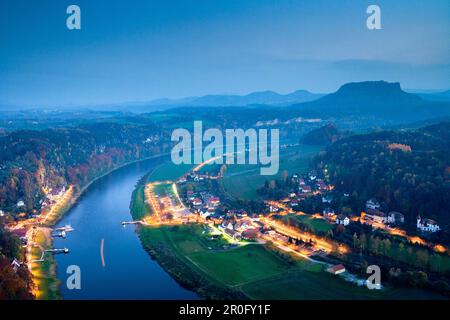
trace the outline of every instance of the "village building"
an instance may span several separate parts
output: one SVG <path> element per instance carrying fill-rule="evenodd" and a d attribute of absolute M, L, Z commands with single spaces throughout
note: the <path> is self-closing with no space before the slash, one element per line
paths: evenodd
<path fill-rule="evenodd" d="M 381 207 L 380 203 L 375 199 L 371 198 L 373 199 L 369 199 L 366 203 L 366 209 L 379 210 Z"/>
<path fill-rule="evenodd" d="M 309 174 L 309 178 L 311 181 L 315 181 L 317 178 L 317 173 L 315 171 L 311 171 Z"/>
<path fill-rule="evenodd" d="M 364 215 L 364 219 L 367 220 L 371 220 L 375 222 L 386 224 L 389 223 L 393 223 L 394 221 L 393 217 L 392 217 L 381 211 L 376 209 L 372 209 L 368 208 L 365 213 Z"/>
<path fill-rule="evenodd" d="M 60 188 L 53 188 L 47 195 L 47 197 L 50 201 L 55 202 L 64 194 L 65 190 L 65 186 L 64 186 Z"/>
<path fill-rule="evenodd" d="M 214 196 L 210 198 L 209 199 L 209 203 L 214 206 L 218 206 L 220 203 L 220 198 L 218 197 L 214 197 Z"/>
<path fill-rule="evenodd" d="M 275 213 L 279 211 L 280 210 L 276 207 L 271 205 L 269 206 L 269 210 L 271 213 Z"/>
<path fill-rule="evenodd" d="M 322 211 L 324 217 L 331 218 L 335 216 L 335 212 L 332 208 L 328 207 L 324 209 L 323 212 Z"/>
<path fill-rule="evenodd" d="M 316 185 L 318 189 L 319 190 L 324 191 L 329 190 L 329 186 L 322 181 L 324 180 L 318 180 L 316 184 Z"/>
<path fill-rule="evenodd" d="M 224 230 L 225 233 L 234 239 L 239 241 L 241 238 L 241 237 L 240 233 L 232 229 L 227 228 L 227 229 Z"/>
<path fill-rule="evenodd" d="M 209 210 L 210 209 L 202 208 L 197 212 L 199 213 L 201 217 L 205 219 L 213 214 L 214 214 L 209 211 Z"/>
<path fill-rule="evenodd" d="M 259 233 L 258 229 L 254 228 L 250 229 L 248 229 L 242 232 L 242 238 L 246 239 L 247 240 L 253 240 L 258 238 L 259 237 Z"/>
<path fill-rule="evenodd" d="M 17 271 L 21 266 L 21 264 L 15 257 L 11 264 L 12 269 L 13 267 L 14 272 L 18 272 Z"/>
<path fill-rule="evenodd" d="M 440 227 L 437 223 L 437 222 L 431 219 L 422 218 L 419 216 L 418 215 L 417 222 L 417 229 L 424 232 L 435 232 L 440 231 Z"/>
<path fill-rule="evenodd" d="M 326 203 L 330 204 L 332 201 L 332 197 L 330 196 L 323 196 L 322 199 L 322 203 Z"/>
<path fill-rule="evenodd" d="M 192 200 L 192 204 L 195 206 L 199 206 L 202 205 L 202 200 L 199 198 L 195 198 Z"/>
<path fill-rule="evenodd" d="M 336 224 L 341 225 L 347 226 L 350 222 L 349 216 L 348 218 L 346 215 L 341 214 L 336 217 Z"/>
<path fill-rule="evenodd" d="M 299 191 L 306 194 L 309 193 L 313 192 L 312 191 L 311 187 L 308 185 L 302 185 L 304 186 L 299 186 Z"/>
<path fill-rule="evenodd" d="M 347 270 L 345 268 L 342 264 L 338 264 L 338 265 L 331 266 L 331 267 L 327 269 L 327 272 L 332 273 L 330 274 L 337 275 L 343 273 Z"/>
<path fill-rule="evenodd" d="M 405 219 L 403 214 L 395 211 L 391 211 L 388 215 L 389 216 L 389 220 L 396 224 L 400 224 L 404 223 Z"/>

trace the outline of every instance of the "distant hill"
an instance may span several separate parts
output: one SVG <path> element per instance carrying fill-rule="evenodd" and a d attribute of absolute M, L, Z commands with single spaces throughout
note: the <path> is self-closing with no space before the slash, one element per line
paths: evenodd
<path fill-rule="evenodd" d="M 429 93 L 418 93 L 416 94 L 422 98 L 422 99 L 432 101 L 439 101 L 450 102 L 450 90 L 448 90 L 443 92 Z"/>
<path fill-rule="evenodd" d="M 315 129 L 309 132 L 302 137 L 301 141 L 303 144 L 318 145 L 325 145 L 330 144 L 336 141 L 342 137 L 342 135 L 334 124 L 330 123 L 317 129 Z"/>
<path fill-rule="evenodd" d="M 160 99 L 149 102 L 148 105 L 153 106 L 200 106 L 209 107 L 232 106 L 242 106 L 263 104 L 264 105 L 287 105 L 304 102 L 312 101 L 323 96 L 322 94 L 318 94 L 312 93 L 306 90 L 298 90 L 296 91 L 285 95 L 270 91 L 255 92 L 245 95 L 207 95 L 199 97 L 191 97 L 180 99 Z"/>
<path fill-rule="evenodd" d="M 336 92 L 325 96 L 315 101 L 293 105 L 291 109 L 302 110 L 304 114 L 309 115 L 325 117 L 355 116 L 360 117 L 369 117 L 394 120 L 395 121 L 416 121 L 434 117 L 450 115 L 450 103 L 444 102 L 437 102 L 427 101 L 415 94 L 408 93 L 402 90 L 399 83 L 391 83 L 383 81 L 367 81 L 369 82 L 349 83 L 345 84 Z"/>

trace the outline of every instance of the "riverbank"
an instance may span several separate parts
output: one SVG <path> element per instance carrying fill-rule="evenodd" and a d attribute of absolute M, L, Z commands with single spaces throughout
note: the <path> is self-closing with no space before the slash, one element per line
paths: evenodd
<path fill-rule="evenodd" d="M 198 225 L 163 227 L 151 227 L 137 226 L 136 229 L 138 236 L 143 247 L 152 259 L 156 260 L 163 269 L 179 284 L 183 287 L 196 293 L 201 297 L 209 299 L 246 299 L 247 297 L 239 291 L 230 288 L 199 271 L 195 267 L 192 262 L 181 254 L 176 254 L 176 247 L 172 237 L 176 235 L 177 238 L 192 244 L 202 232 L 202 227 Z M 130 210 L 133 220 L 139 220 L 150 213 L 150 208 L 145 202 L 144 188 L 151 172 L 139 181 L 132 195 L 130 206 Z"/>
<path fill-rule="evenodd" d="M 52 254 L 44 251 L 52 248 L 52 244 L 51 229 L 47 228 L 38 228 L 32 236 L 33 244 L 31 251 L 31 271 L 33 278 L 33 282 L 35 286 L 33 293 L 38 300 L 60 300 L 59 289 L 60 282 L 56 275 L 56 265 L 55 260 Z"/>
<path fill-rule="evenodd" d="M 92 179 L 85 185 L 78 190 L 74 188 L 72 193 L 68 199 L 58 206 L 52 213 L 51 218 L 46 221 L 36 228 L 38 235 L 33 241 L 36 245 L 31 248 L 32 256 L 31 260 L 39 260 L 41 256 L 40 246 L 45 250 L 53 248 L 53 239 L 51 235 L 50 228 L 56 225 L 72 207 L 76 204 L 78 200 L 89 188 L 95 182 L 117 170 L 136 163 L 167 156 L 169 154 L 162 154 L 131 161 L 130 161 L 109 170 Z M 55 258 L 51 253 L 44 253 L 44 261 L 31 262 L 31 270 L 33 281 L 35 288 L 34 293 L 37 300 L 55 300 L 62 299 L 60 292 L 61 281 L 57 278 L 57 266 Z"/>

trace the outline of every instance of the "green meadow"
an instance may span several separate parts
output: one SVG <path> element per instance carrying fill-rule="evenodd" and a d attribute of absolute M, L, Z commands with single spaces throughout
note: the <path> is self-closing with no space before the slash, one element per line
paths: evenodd
<path fill-rule="evenodd" d="M 195 167 L 195 165 L 187 164 L 183 164 L 177 165 L 171 162 L 165 162 L 154 169 L 149 175 L 147 181 L 152 182 L 170 180 L 175 180 L 179 178 L 183 175 L 190 170 Z"/>
<path fill-rule="evenodd" d="M 165 268 L 170 273 L 180 279 L 192 277 L 202 279 L 202 288 L 191 287 L 195 291 L 200 291 L 203 295 L 208 296 L 228 290 L 234 290 L 251 299 L 408 299 L 441 298 L 441 296 L 419 290 L 409 289 L 386 289 L 382 291 L 372 291 L 341 279 L 326 272 L 323 265 L 311 262 L 294 256 L 288 261 L 273 250 L 261 244 L 250 244 L 233 248 L 223 249 L 224 239 L 211 239 L 203 226 L 192 224 L 172 227 L 146 228 L 140 228 L 140 237 L 143 244 Z M 214 292 L 205 291 L 210 285 Z"/>
<path fill-rule="evenodd" d="M 309 215 L 298 215 L 291 214 L 281 217 L 281 220 L 286 222 L 291 219 L 296 220 L 301 223 L 309 227 L 314 231 L 312 232 L 326 232 L 333 229 L 334 225 L 326 221 L 326 220 L 315 218 Z"/>

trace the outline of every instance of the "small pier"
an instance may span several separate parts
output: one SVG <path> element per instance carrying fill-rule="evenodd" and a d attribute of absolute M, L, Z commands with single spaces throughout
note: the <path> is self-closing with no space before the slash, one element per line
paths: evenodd
<path fill-rule="evenodd" d="M 53 232 L 52 234 L 52 237 L 60 237 L 65 239 L 67 235 L 66 231 L 63 231 L 59 232 L 55 232 L 57 233 Z"/>
<path fill-rule="evenodd" d="M 59 231 L 67 233 L 68 232 L 74 231 L 74 229 L 70 226 L 72 225 L 66 225 L 63 227 L 55 228 L 54 231 Z"/>
<path fill-rule="evenodd" d="M 141 224 L 141 221 L 124 221 L 121 223 L 123 226 L 137 224 Z"/>
<path fill-rule="evenodd" d="M 49 252 L 53 254 L 60 254 L 62 253 L 67 254 L 69 253 L 69 249 L 67 248 L 63 248 L 59 249 L 49 249 L 45 250 L 45 252 Z"/>

